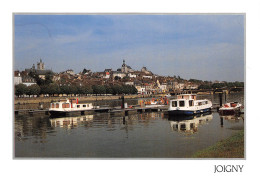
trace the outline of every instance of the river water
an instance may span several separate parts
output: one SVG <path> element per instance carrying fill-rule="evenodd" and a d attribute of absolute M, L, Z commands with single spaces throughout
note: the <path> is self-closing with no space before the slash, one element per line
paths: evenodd
<path fill-rule="evenodd" d="M 170 118 L 162 112 L 148 112 L 146 113 L 137 113 L 124 116 L 120 114 L 98 113 L 71 117 L 57 118 L 51 118 L 47 115 L 15 115 L 14 130 L 14 157 L 19 158 L 25 157 L 28 158 L 107 158 L 190 158 L 195 152 L 214 144 L 218 141 L 229 137 L 240 129 L 244 129 L 244 116 L 228 116 L 222 117 L 216 112 L 206 114 L 189 118 Z M 234 94 L 229 94 L 226 99 L 228 101 L 237 101 L 244 104 L 244 97 L 243 93 L 238 93 Z M 199 98 L 207 98 L 213 101 L 213 103 L 218 103 L 218 99 L 217 95 L 209 95 L 207 96 L 199 96 Z M 131 103 L 139 103 L 137 99 Z M 112 103 L 118 103 L 118 101 L 112 101 Z"/>

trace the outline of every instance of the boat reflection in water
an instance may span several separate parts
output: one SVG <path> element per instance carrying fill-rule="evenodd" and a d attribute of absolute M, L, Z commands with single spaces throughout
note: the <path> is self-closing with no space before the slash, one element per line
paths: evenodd
<path fill-rule="evenodd" d="M 52 127 L 65 127 L 69 129 L 70 129 L 77 126 L 80 123 L 88 122 L 89 121 L 93 121 L 93 115 L 84 115 L 86 116 L 71 117 L 55 118 L 51 118 L 49 119 Z"/>
<path fill-rule="evenodd" d="M 198 130 L 198 126 L 201 124 L 205 124 L 213 119 L 213 115 L 210 113 L 206 113 L 202 115 L 190 116 L 172 116 L 168 118 L 172 130 L 175 131 L 187 133 L 196 133 Z"/>
<path fill-rule="evenodd" d="M 225 120 L 231 122 L 240 123 L 238 122 L 242 119 L 243 121 L 244 119 L 243 115 L 223 115 L 225 116 L 221 116 L 219 117 Z"/>

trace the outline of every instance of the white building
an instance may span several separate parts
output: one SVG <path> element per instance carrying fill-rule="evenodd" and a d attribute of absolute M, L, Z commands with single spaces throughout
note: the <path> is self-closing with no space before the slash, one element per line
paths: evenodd
<path fill-rule="evenodd" d="M 132 73 L 128 73 L 128 77 L 132 78 L 136 78 L 137 76 L 137 75 Z"/>
<path fill-rule="evenodd" d="M 138 92 L 138 94 L 143 94 L 141 95 L 146 94 L 146 92 L 145 88 L 137 85 L 138 86 L 135 86 Z"/>
<path fill-rule="evenodd" d="M 73 75 L 75 74 L 73 70 L 71 69 L 69 69 L 65 71 L 65 73 Z"/>
<path fill-rule="evenodd" d="M 115 76 L 122 78 L 126 76 L 126 74 L 118 71 L 114 71 L 113 74 L 113 78 L 117 77 Z"/>
<path fill-rule="evenodd" d="M 152 79 L 152 76 L 146 75 L 145 75 L 141 77 L 148 79 Z"/>
<path fill-rule="evenodd" d="M 126 85 L 134 85 L 134 82 L 133 81 L 129 81 L 124 83 Z"/>
<path fill-rule="evenodd" d="M 103 76 L 103 78 L 108 79 L 110 78 L 110 72 L 105 72 Z"/>
<path fill-rule="evenodd" d="M 22 76 L 21 78 L 20 73 L 18 73 L 17 76 L 14 76 L 14 85 L 17 85 L 22 83 Z"/>

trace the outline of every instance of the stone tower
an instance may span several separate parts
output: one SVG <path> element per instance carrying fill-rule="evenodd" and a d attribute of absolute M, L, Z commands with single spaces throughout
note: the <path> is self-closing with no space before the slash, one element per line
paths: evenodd
<path fill-rule="evenodd" d="M 40 58 L 40 62 L 37 63 L 37 70 L 45 70 L 44 65 L 44 64 Z"/>

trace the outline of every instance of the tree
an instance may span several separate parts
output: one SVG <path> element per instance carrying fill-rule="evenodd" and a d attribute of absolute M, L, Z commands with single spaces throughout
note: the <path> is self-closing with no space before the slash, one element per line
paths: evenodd
<path fill-rule="evenodd" d="M 198 89 L 211 89 L 211 86 L 206 84 L 203 84 L 199 86 Z"/>
<path fill-rule="evenodd" d="M 70 92 L 70 89 L 68 85 L 63 85 L 61 86 L 60 87 L 60 93 L 63 94 L 67 94 L 67 96 Z"/>
<path fill-rule="evenodd" d="M 45 79 L 44 84 L 49 85 L 47 84 L 53 83 L 52 78 L 53 80 L 53 74 L 51 72 L 47 72 L 45 76 Z"/>
<path fill-rule="evenodd" d="M 214 83 L 213 85 L 212 83 L 212 88 L 216 89 L 217 88 L 222 88 L 226 86 L 226 84 L 224 83 Z"/>
<path fill-rule="evenodd" d="M 94 95 L 95 94 L 105 94 L 106 93 L 106 89 L 105 86 L 101 85 L 93 85 L 92 87 Z"/>
<path fill-rule="evenodd" d="M 42 89 L 38 86 L 40 85 L 35 84 L 33 85 L 28 86 L 27 94 L 30 95 L 37 95 L 38 96 L 40 94 L 41 90 Z"/>
<path fill-rule="evenodd" d="M 92 87 L 88 86 L 85 86 L 85 90 L 84 88 L 85 92 L 85 94 L 93 94 L 93 90 Z"/>
<path fill-rule="evenodd" d="M 54 83 L 49 83 L 51 84 L 47 85 L 48 87 L 48 91 L 47 89 L 48 94 L 52 95 L 57 94 L 61 93 L 60 92 L 60 88 L 58 84 Z"/>
<path fill-rule="evenodd" d="M 69 85 L 69 94 L 74 94 L 74 95 L 78 94 L 78 90 L 76 86 L 75 85 L 71 85 L 70 87 Z"/>
<path fill-rule="evenodd" d="M 131 88 L 131 94 L 137 94 L 138 92 L 139 91 L 135 88 L 136 87 L 132 85 Z"/>
<path fill-rule="evenodd" d="M 21 96 L 19 95 L 23 95 L 26 94 L 28 89 L 26 85 L 22 84 L 19 84 L 15 86 L 15 95 L 19 97 Z"/>
<path fill-rule="evenodd" d="M 113 87 L 112 85 L 113 95 L 119 94 L 122 94 L 123 92 L 123 87 L 120 85 L 114 85 Z"/>
<path fill-rule="evenodd" d="M 83 86 L 77 86 L 78 95 L 79 93 L 81 95 L 85 93 L 85 89 L 84 91 L 85 87 Z"/>
<path fill-rule="evenodd" d="M 113 94 L 113 90 L 111 86 L 107 85 L 105 85 L 106 90 L 106 94 Z"/>

